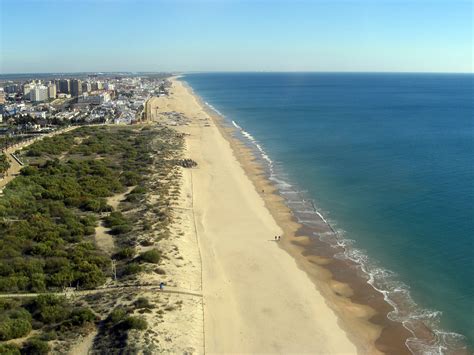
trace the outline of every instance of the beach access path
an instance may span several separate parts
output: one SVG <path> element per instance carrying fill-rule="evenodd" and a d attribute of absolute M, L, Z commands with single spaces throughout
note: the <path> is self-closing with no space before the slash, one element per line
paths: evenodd
<path fill-rule="evenodd" d="M 358 351 L 338 324 L 338 319 L 306 274 L 298 268 L 293 258 L 278 246 L 273 238 L 282 232 L 234 155 L 229 143 L 195 97 L 181 82 L 174 80 L 170 97 L 159 97 L 155 119 L 159 119 L 159 112 L 181 112 L 191 119 L 191 124 L 177 128 L 187 134 L 185 156 L 198 162 L 198 167 L 192 170 L 192 202 L 199 245 L 202 258 L 202 291 L 204 299 L 204 321 L 205 353 L 315 353 L 350 354 Z"/>

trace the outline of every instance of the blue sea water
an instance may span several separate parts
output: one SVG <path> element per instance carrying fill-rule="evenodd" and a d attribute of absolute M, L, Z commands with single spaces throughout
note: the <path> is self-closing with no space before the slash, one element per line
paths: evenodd
<path fill-rule="evenodd" d="M 272 162 L 277 175 L 314 202 L 318 209 L 343 235 L 350 249 L 347 256 L 366 264 L 366 269 L 377 277 L 381 289 L 405 295 L 404 309 L 393 315 L 393 319 L 421 318 L 441 335 L 441 347 L 449 347 L 455 333 L 464 335 L 470 345 L 474 344 L 474 248 L 474 108 L 473 75 L 465 74 L 274 73 L 206 73 L 185 75 L 184 79 L 200 96 L 228 119 L 235 122 L 247 136 L 254 139 Z"/>

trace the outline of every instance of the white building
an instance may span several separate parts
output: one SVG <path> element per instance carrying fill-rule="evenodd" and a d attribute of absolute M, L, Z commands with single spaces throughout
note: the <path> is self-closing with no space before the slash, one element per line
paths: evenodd
<path fill-rule="evenodd" d="M 32 114 L 31 115 L 37 118 L 41 118 L 45 119 L 46 117 L 46 112 L 44 111 L 35 111 L 37 112 L 32 112 Z"/>
<path fill-rule="evenodd" d="M 48 98 L 48 89 L 46 86 L 42 85 L 38 85 L 31 89 L 29 93 L 30 97 L 31 102 L 37 102 L 46 101 Z"/>
<path fill-rule="evenodd" d="M 83 93 L 87 92 L 91 92 L 92 91 L 92 87 L 91 83 L 87 82 L 83 82 L 82 85 L 82 91 Z"/>
<path fill-rule="evenodd" d="M 78 97 L 78 103 L 86 103 L 96 105 L 100 105 L 102 104 L 110 101 L 110 97 L 109 93 L 102 93 L 90 95 L 89 95 L 85 93 Z"/>
<path fill-rule="evenodd" d="M 23 85 L 23 95 L 25 99 L 29 99 L 30 98 L 30 94 L 31 90 L 35 87 L 35 84 L 33 83 L 28 83 Z"/>
<path fill-rule="evenodd" d="M 114 84 L 109 83 L 105 83 L 105 90 L 107 90 L 111 91 L 115 89 L 115 88 Z"/>

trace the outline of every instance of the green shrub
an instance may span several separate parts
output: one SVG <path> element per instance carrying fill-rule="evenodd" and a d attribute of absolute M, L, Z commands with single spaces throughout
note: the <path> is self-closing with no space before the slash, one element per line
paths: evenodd
<path fill-rule="evenodd" d="M 136 253 L 135 248 L 131 247 L 125 247 L 115 254 L 115 258 L 120 259 L 132 259 L 135 255 Z"/>
<path fill-rule="evenodd" d="M 96 318 L 97 318 L 95 314 L 88 308 L 84 308 L 80 307 L 82 308 L 77 308 L 72 311 L 70 317 L 71 322 L 73 325 L 80 326 L 88 322 L 91 323 L 95 322 Z"/>
<path fill-rule="evenodd" d="M 28 335 L 32 328 L 30 321 L 25 319 L 19 319 L 7 319 L 1 322 L 0 323 L 0 340 L 4 341 L 8 340 L 22 337 Z"/>
<path fill-rule="evenodd" d="M 132 329 L 143 330 L 147 329 L 147 324 L 146 320 L 140 317 L 130 316 L 124 320 L 124 328 L 127 329 Z"/>
<path fill-rule="evenodd" d="M 48 343 L 38 338 L 30 338 L 25 344 L 21 351 L 22 354 L 35 355 L 37 355 L 48 354 L 49 350 L 49 346 Z"/>
<path fill-rule="evenodd" d="M 31 290 L 34 292 L 42 292 L 46 290 L 46 278 L 45 274 L 41 273 L 36 273 L 32 275 L 31 280 Z"/>
<path fill-rule="evenodd" d="M 139 297 L 134 303 L 135 308 L 138 309 L 150 309 L 154 308 L 153 303 L 152 305 L 148 299 L 144 297 Z"/>
<path fill-rule="evenodd" d="M 127 219 L 126 218 L 121 212 L 115 211 L 113 212 L 111 212 L 110 215 L 105 218 L 105 226 L 110 228 L 115 226 L 125 224 L 127 223 Z"/>
<path fill-rule="evenodd" d="M 6 313 L 7 316 L 12 319 L 23 319 L 29 321 L 31 321 L 32 317 L 30 313 L 26 309 L 19 307 L 21 308 L 16 308 L 11 310 L 7 312 Z"/>
<path fill-rule="evenodd" d="M 13 344 L 0 344 L 0 354 L 5 355 L 20 355 L 20 349 L 16 346 Z"/>
<path fill-rule="evenodd" d="M 130 225 L 126 224 L 121 224 L 123 225 L 117 225 L 111 228 L 110 233 L 114 235 L 126 234 L 132 230 L 132 228 Z"/>
<path fill-rule="evenodd" d="M 143 231 L 148 231 L 152 230 L 152 228 L 153 224 L 149 221 L 144 221 L 143 224 Z M 144 245 L 143 243 L 142 245 Z"/>
<path fill-rule="evenodd" d="M 19 276 L 15 275 L 15 276 L 4 277 L 0 277 L 0 291 L 22 291 L 27 290 L 27 289 L 29 285 L 29 277 L 25 276 Z"/>
<path fill-rule="evenodd" d="M 127 312 L 124 308 L 120 307 L 117 307 L 110 313 L 106 321 L 112 325 L 112 326 L 117 324 L 124 320 L 127 316 Z"/>
<path fill-rule="evenodd" d="M 127 186 L 131 186 L 136 185 L 141 181 L 141 177 L 138 173 L 130 171 L 123 173 L 121 177 L 121 181 Z"/>
<path fill-rule="evenodd" d="M 68 318 L 70 314 L 70 310 L 65 298 L 53 295 L 40 295 L 32 302 L 31 307 L 35 310 L 33 314 L 34 318 L 46 324 L 51 324 L 59 322 L 64 320 Z"/>
<path fill-rule="evenodd" d="M 56 331 L 52 330 L 53 331 L 46 332 L 41 334 L 40 337 L 41 340 L 46 341 L 56 340 L 57 339 L 57 335 Z"/>
<path fill-rule="evenodd" d="M 24 176 L 29 176 L 33 175 L 38 174 L 39 171 L 37 167 L 31 166 L 25 166 L 27 167 L 23 167 L 20 171 L 20 174 Z"/>
<path fill-rule="evenodd" d="M 21 303 L 14 299 L 0 298 L 0 311 L 10 310 L 15 308 L 19 306 L 20 304 Z"/>
<path fill-rule="evenodd" d="M 111 207 L 107 205 L 106 200 L 102 198 L 98 198 L 94 199 L 92 198 L 87 200 L 82 204 L 82 208 L 87 211 L 97 212 L 106 212 L 111 210 Z"/>
<path fill-rule="evenodd" d="M 141 265 L 137 263 L 133 262 L 134 263 L 127 264 L 123 270 L 123 274 L 124 276 L 136 274 L 142 271 L 143 269 Z"/>
<path fill-rule="evenodd" d="M 77 280 L 82 289 L 91 289 L 96 287 L 104 283 L 106 279 L 103 271 L 99 267 L 99 266 L 94 263 L 84 261 L 78 263 L 78 270 L 76 274 Z"/>
<path fill-rule="evenodd" d="M 145 187 L 140 185 L 140 186 L 135 187 L 130 193 L 131 194 L 145 194 L 147 191 Z"/>
<path fill-rule="evenodd" d="M 151 249 L 151 250 L 144 252 L 140 255 L 140 260 L 145 262 L 157 264 L 160 260 L 161 258 L 161 254 L 159 250 L 155 249 Z"/>
<path fill-rule="evenodd" d="M 145 246 L 151 246 L 155 244 L 153 240 L 149 239 L 145 239 L 141 241 L 140 240 L 140 245 Z"/>
<path fill-rule="evenodd" d="M 0 153 L 0 174 L 2 174 L 6 172 L 10 167 L 10 163 L 7 157 L 3 152 L 1 155 Z"/>

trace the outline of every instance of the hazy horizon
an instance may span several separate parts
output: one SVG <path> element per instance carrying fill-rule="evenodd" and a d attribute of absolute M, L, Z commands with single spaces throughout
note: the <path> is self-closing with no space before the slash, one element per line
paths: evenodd
<path fill-rule="evenodd" d="M 313 73 L 328 74 L 423 74 L 430 75 L 428 74 L 463 75 L 474 75 L 474 72 L 450 72 L 428 71 L 421 72 L 419 71 L 315 71 L 249 71 L 237 71 L 239 70 L 231 71 L 129 71 L 125 70 L 109 71 L 97 71 L 91 70 L 89 71 L 83 71 L 69 72 L 65 71 L 37 72 L 22 72 L 0 73 L 0 76 L 29 75 L 39 74 L 44 75 L 50 74 L 52 75 L 59 74 L 63 75 L 68 74 L 72 75 L 81 74 L 166 74 L 175 75 L 198 74 L 220 74 L 233 73 L 237 74 L 242 73 L 242 74 L 249 73 L 258 74 L 273 73 L 277 74 L 280 73 L 309 74 Z"/>
<path fill-rule="evenodd" d="M 36 73 L 115 72 L 356 72 L 471 73 L 473 66 L 472 19 L 472 3 L 468 1 L 389 0 L 385 1 L 365 0 L 268 1 L 228 0 L 137 1 L 119 0 L 104 1 L 88 0 L 75 2 L 54 0 L 44 1 L 27 0 L 21 1 L 3 0 L 0 4 L 0 74 Z"/>

